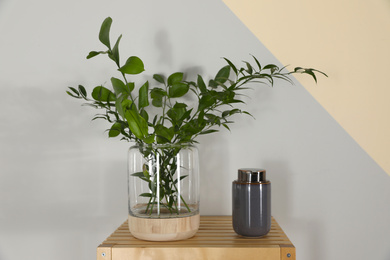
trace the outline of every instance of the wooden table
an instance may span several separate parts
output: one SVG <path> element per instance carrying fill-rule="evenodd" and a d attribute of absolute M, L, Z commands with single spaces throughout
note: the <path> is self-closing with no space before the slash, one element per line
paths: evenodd
<path fill-rule="evenodd" d="M 232 221 L 231 216 L 201 216 L 199 230 L 195 236 L 187 240 L 168 242 L 151 242 L 139 240 L 133 237 L 128 229 L 127 220 L 97 248 L 97 260 L 169 260 L 189 260 L 212 259 L 230 260 L 247 259 L 276 260 L 296 260 L 295 248 L 275 219 L 272 219 L 272 225 L 269 234 L 261 238 L 244 238 L 237 235 L 232 228 Z"/>

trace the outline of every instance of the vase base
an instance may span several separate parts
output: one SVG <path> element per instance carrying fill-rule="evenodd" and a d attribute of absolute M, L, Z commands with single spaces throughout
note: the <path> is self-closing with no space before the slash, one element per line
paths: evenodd
<path fill-rule="evenodd" d="M 200 215 L 198 214 L 189 217 L 173 218 L 142 218 L 136 217 L 129 215 L 128 219 L 129 229 L 133 236 L 138 239 L 152 241 L 173 241 L 186 239 L 191 237 L 195 235 L 199 228 L 200 219 Z"/>

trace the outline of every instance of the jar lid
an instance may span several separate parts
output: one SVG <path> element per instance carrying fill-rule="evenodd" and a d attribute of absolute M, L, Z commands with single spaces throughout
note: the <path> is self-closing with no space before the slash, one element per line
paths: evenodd
<path fill-rule="evenodd" d="M 265 182 L 266 180 L 266 170 L 262 169 L 252 168 L 244 168 L 238 170 L 238 181 L 241 182 L 251 183 L 256 182 Z"/>

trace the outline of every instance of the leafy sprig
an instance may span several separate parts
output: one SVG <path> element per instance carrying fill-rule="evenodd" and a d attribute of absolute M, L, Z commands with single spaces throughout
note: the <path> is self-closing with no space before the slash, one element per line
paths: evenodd
<path fill-rule="evenodd" d="M 123 65 L 120 61 L 119 45 L 123 35 L 119 36 L 111 48 L 110 31 L 112 20 L 109 16 L 102 23 L 99 34 L 99 40 L 107 49 L 102 51 L 92 51 L 88 54 L 87 59 L 106 54 L 116 65 L 120 78 L 114 77 L 110 79 L 112 89 L 101 86 L 94 87 L 90 98 L 84 86 L 80 85 L 76 88 L 70 86 L 67 92 L 72 97 L 86 101 L 86 105 L 104 110 L 92 119 L 104 119 L 112 125 L 108 131 L 108 137 L 114 137 L 121 136 L 123 140 L 132 141 L 140 145 L 147 144 L 172 144 L 195 143 L 198 136 L 218 132 L 221 126 L 229 130 L 229 125 L 234 122 L 230 119 L 237 114 L 252 115 L 248 112 L 237 108 L 237 104 L 244 103 L 239 97 L 246 90 L 249 83 L 265 84 L 272 87 L 278 80 L 283 80 L 293 84 L 291 74 L 306 74 L 312 77 L 317 82 L 317 74 L 328 75 L 315 69 L 298 67 L 289 72 L 284 67 L 280 68 L 274 64 L 262 65 L 256 57 L 252 56 L 253 62 L 243 61 L 243 66 L 237 66 L 228 59 L 223 57 L 227 64 L 216 73 L 215 77 L 206 82 L 202 76 L 198 75 L 196 81 L 187 81 L 183 72 L 175 72 L 166 77 L 160 74 L 154 74 L 152 83 L 146 81 L 140 87 L 136 87 L 134 82 L 128 80 L 128 75 L 138 75 L 145 71 L 144 64 L 140 57 L 130 56 Z M 179 151 L 174 149 L 161 151 L 153 150 L 142 150 L 144 157 L 159 156 L 164 159 L 160 169 L 160 184 L 145 163 L 144 171 L 132 175 L 148 183 L 151 192 L 139 195 L 150 198 L 147 210 L 151 212 L 158 199 L 165 200 L 161 203 L 172 212 L 177 212 L 178 193 L 175 185 L 179 180 L 174 177 L 176 166 L 175 156 Z M 183 97 L 192 96 L 196 101 L 194 106 L 185 102 Z M 157 194 L 156 185 L 160 185 L 161 194 Z M 153 114 L 157 108 L 158 113 Z"/>
<path fill-rule="evenodd" d="M 297 67 L 291 72 L 285 71 L 285 67 L 281 68 L 273 64 L 261 65 L 257 58 L 253 56 L 255 66 L 246 60 L 243 67 L 236 66 L 229 59 L 223 58 L 228 64 L 219 70 L 213 79 L 206 84 L 204 78 L 199 74 L 196 81 L 185 81 L 185 75 L 181 72 L 173 73 L 166 78 L 164 75 L 154 74 L 153 78 L 157 86 L 153 87 L 147 80 L 138 90 L 138 96 L 135 90 L 135 83 L 127 80 L 127 75 L 136 75 L 141 73 L 145 70 L 143 61 L 135 56 L 130 56 L 122 66 L 120 62 L 119 45 L 122 35 L 118 37 L 113 47 L 111 49 L 110 34 L 112 19 L 109 17 L 104 20 L 99 33 L 99 40 L 108 49 L 104 51 L 92 51 L 88 54 L 87 59 L 104 54 L 114 61 L 122 78 L 111 77 L 112 91 L 104 86 L 98 86 L 93 89 L 91 100 L 87 95 L 85 88 L 81 85 L 76 88 L 70 87 L 67 93 L 75 98 L 83 99 L 92 107 L 105 110 L 105 113 L 97 114 L 93 119 L 104 119 L 112 124 L 108 132 L 109 137 L 115 137 L 119 135 L 125 140 L 148 144 L 155 143 L 161 144 L 166 143 L 193 143 L 198 136 L 218 132 L 218 127 L 222 126 L 229 129 L 229 124 L 233 123 L 230 118 L 236 114 L 251 114 L 234 106 L 239 103 L 245 103 L 237 97 L 245 90 L 248 83 L 261 83 L 273 86 L 277 78 L 293 83 L 289 76 L 297 73 L 310 75 L 317 82 L 316 73 L 325 74 L 315 69 Z M 191 93 L 196 96 L 197 106 L 191 107 L 179 99 Z M 152 107 L 159 108 L 161 113 L 150 119 L 148 108 Z"/>

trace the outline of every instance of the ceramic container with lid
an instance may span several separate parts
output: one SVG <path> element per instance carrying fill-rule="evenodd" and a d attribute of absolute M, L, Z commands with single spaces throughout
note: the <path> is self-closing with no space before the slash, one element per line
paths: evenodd
<path fill-rule="evenodd" d="M 263 169 L 248 168 L 238 169 L 238 179 L 233 182 L 232 189 L 232 215 L 233 227 L 236 233 L 242 236 L 249 237 L 258 237 L 266 235 L 270 231 L 271 225 L 271 185 L 270 181 L 266 180 L 266 171 Z"/>

